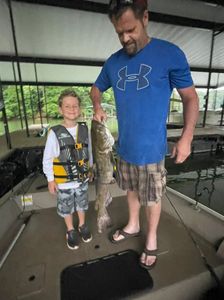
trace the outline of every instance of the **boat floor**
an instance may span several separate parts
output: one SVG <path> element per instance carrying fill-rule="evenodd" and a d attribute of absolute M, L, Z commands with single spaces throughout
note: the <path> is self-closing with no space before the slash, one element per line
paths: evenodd
<path fill-rule="evenodd" d="M 114 198 L 108 209 L 113 223 L 112 227 L 101 234 L 97 232 L 96 219 L 96 213 L 93 200 L 90 203 L 90 207 L 87 213 L 87 222 L 93 234 L 93 240 L 89 243 L 81 243 L 79 249 L 71 251 L 67 248 L 65 238 L 65 226 L 62 218 L 57 215 L 55 207 L 51 207 L 32 211 L 31 217 L 24 230 L 0 271 L 0 299 L 5 300 L 25 299 L 34 300 L 60 300 L 60 274 L 67 266 L 94 259 L 132 248 L 140 254 L 144 247 L 146 227 L 145 211 L 141 211 L 141 225 L 142 233 L 140 237 L 130 239 L 118 244 L 111 243 L 108 238 L 109 233 L 117 228 L 125 225 L 128 218 L 127 207 L 125 196 L 119 196 Z M 197 300 L 202 292 L 207 290 L 212 284 L 211 276 L 206 268 L 197 248 L 181 222 L 166 212 L 162 211 L 158 234 L 158 244 L 159 252 L 158 261 L 154 269 L 150 271 L 154 284 L 153 290 L 144 294 L 137 295 L 132 299 L 150 299 L 155 300 L 164 299 Z M 214 246 L 194 232 L 193 235 L 206 257 L 209 263 L 222 277 L 224 273 L 224 261 L 217 257 Z M 37 194 L 43 201 L 47 194 L 43 192 Z M 164 204 L 167 205 L 168 200 L 164 198 Z M 78 223 L 76 218 L 73 223 Z"/>

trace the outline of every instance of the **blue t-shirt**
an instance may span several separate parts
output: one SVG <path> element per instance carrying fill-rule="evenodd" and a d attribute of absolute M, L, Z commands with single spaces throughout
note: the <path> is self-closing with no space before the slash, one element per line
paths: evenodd
<path fill-rule="evenodd" d="M 94 85 L 102 92 L 111 87 L 113 88 L 115 98 L 118 123 L 118 145 L 117 150 L 120 157 L 126 161 L 133 164 L 140 165 L 159 162 L 163 159 L 166 153 L 166 122 L 169 105 L 169 101 L 173 88 L 181 89 L 192 86 L 193 84 L 188 63 L 184 54 L 177 46 L 169 42 L 163 40 L 152 38 L 150 42 L 134 56 L 130 56 L 122 49 L 113 54 L 105 63 Z"/>

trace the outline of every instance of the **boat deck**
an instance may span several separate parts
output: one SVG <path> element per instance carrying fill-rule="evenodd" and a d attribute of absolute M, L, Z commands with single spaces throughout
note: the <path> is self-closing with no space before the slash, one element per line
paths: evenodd
<path fill-rule="evenodd" d="M 146 224 L 145 214 L 141 210 L 141 225 L 142 233 L 140 237 L 127 240 L 119 244 L 114 244 L 110 242 L 108 237 L 111 231 L 126 224 L 128 218 L 127 211 L 127 206 L 124 195 L 119 196 L 119 190 L 115 184 L 111 187 L 114 198 L 109 207 L 109 213 L 112 218 L 113 226 L 101 234 L 97 233 L 96 220 L 96 212 L 94 208 L 94 202 L 90 201 L 90 208 L 87 214 L 87 221 L 93 233 L 93 240 L 89 243 L 81 243 L 78 250 L 69 250 L 66 245 L 65 238 L 65 226 L 62 218 L 57 215 L 54 201 L 43 186 L 43 191 L 38 191 L 34 188 L 43 183 L 43 178 L 38 178 L 36 182 L 30 186 L 29 193 L 33 194 L 34 205 L 24 212 L 22 219 L 31 213 L 31 216 L 24 229 L 2 267 L 0 271 L 0 291 L 1 299 L 14 300 L 18 299 L 41 300 L 60 300 L 60 275 L 63 269 L 71 265 L 102 257 L 111 254 L 130 249 L 135 250 L 140 254 L 144 247 Z M 158 234 L 158 245 L 159 251 L 158 262 L 154 269 L 150 271 L 154 284 L 153 290 L 139 295 L 135 295 L 132 299 L 164 299 L 164 295 L 169 298 L 184 300 L 195 300 L 210 287 L 215 284 L 188 232 L 178 219 L 168 199 L 164 196 L 163 203 L 163 209 Z M 205 230 L 208 224 L 217 237 L 217 231 L 221 235 L 224 229 L 224 222 L 220 220 L 211 221 L 210 226 L 207 219 L 203 226 L 203 216 L 206 212 L 198 212 L 190 205 L 168 190 L 167 195 L 182 214 L 186 209 L 186 218 L 183 213 L 183 218 L 189 228 L 197 226 L 190 219 L 198 213 L 201 229 L 197 227 L 197 232 L 203 234 L 200 230 Z M 207 240 L 212 233 L 208 233 L 208 237 L 204 238 L 195 232 L 193 236 L 209 263 L 221 279 L 224 275 L 224 260 L 218 257 L 213 243 Z M 90 185 L 90 200 L 94 199 L 94 186 Z M 192 217 L 189 217 L 189 209 Z"/>

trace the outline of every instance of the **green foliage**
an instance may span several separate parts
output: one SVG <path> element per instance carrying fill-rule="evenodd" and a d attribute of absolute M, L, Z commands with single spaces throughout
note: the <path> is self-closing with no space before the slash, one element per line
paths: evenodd
<path fill-rule="evenodd" d="M 8 86 L 10 87 L 5 87 L 3 88 L 3 92 L 4 102 L 8 119 L 19 116 L 18 115 L 18 104 L 15 87 L 13 86 Z"/>
<path fill-rule="evenodd" d="M 58 108 L 58 98 L 61 92 L 66 89 L 74 89 L 81 99 L 81 103 L 83 114 L 88 117 L 92 115 L 92 105 L 90 97 L 90 87 L 50 87 L 45 87 L 27 86 L 23 86 L 23 91 L 24 97 L 25 107 L 27 118 L 39 118 L 40 114 L 40 110 L 43 117 L 55 118 L 56 119 L 60 118 L 60 114 Z M 5 86 L 3 90 L 4 100 L 7 116 L 9 120 L 20 117 L 19 110 L 23 118 L 24 114 L 20 87 L 17 87 L 17 93 L 15 86 Z M 113 93 L 111 89 L 110 89 L 103 94 L 103 103 L 114 105 L 114 100 Z M 16 97 L 18 92 L 18 98 Z"/>
<path fill-rule="evenodd" d="M 61 92 L 66 89 L 74 89 L 81 99 L 82 113 L 84 117 L 91 118 L 93 111 L 90 96 L 90 87 L 78 86 L 63 87 L 59 86 L 56 87 L 52 86 L 45 87 L 41 86 L 38 87 L 34 86 L 23 86 L 23 90 L 26 114 L 28 119 L 32 119 L 34 120 L 40 117 L 40 111 L 43 118 L 47 117 L 51 119 L 60 119 L 60 114 L 58 108 L 58 98 Z M 5 107 L 8 119 L 18 119 L 21 115 L 24 119 L 24 114 L 21 93 L 21 88 L 18 86 L 4 86 L 3 91 Z M 220 109 L 224 101 L 224 90 L 210 90 L 209 99 L 209 109 Z M 103 93 L 102 102 L 109 116 L 115 116 L 115 110 L 114 95 L 112 89 L 110 89 Z M 200 109 L 203 109 L 205 102 L 206 89 L 198 89 L 197 91 L 199 96 L 200 104 Z M 182 111 L 182 103 L 177 101 L 171 101 L 170 106 L 170 111 Z M 175 90 L 174 90 L 172 97 L 179 100 L 179 96 Z"/>
<path fill-rule="evenodd" d="M 22 89 L 24 96 L 26 115 L 29 123 L 40 123 L 40 111 L 44 122 L 46 121 L 52 125 L 59 123 L 61 117 L 58 108 L 58 97 L 63 90 L 73 88 L 80 97 L 81 98 L 82 114 L 86 121 L 90 122 L 93 112 L 90 96 L 90 87 L 82 87 L 74 86 L 66 87 L 56 86 L 58 87 L 50 86 L 45 87 L 41 86 L 38 87 L 34 86 L 23 86 Z M 4 86 L 3 91 L 4 101 L 8 120 L 12 123 L 16 123 L 14 130 L 18 130 L 18 126 L 20 126 L 20 114 L 23 120 L 24 117 L 24 112 L 22 103 L 21 90 L 20 86 L 17 87 L 13 86 Z M 116 113 L 115 109 L 114 96 L 112 89 L 110 89 L 103 93 L 102 104 L 103 108 L 106 110 L 108 117 L 108 126 L 115 135 L 117 131 Z M 219 89 L 217 90 L 210 90 L 208 108 L 213 110 L 220 109 L 224 102 L 224 89 Z M 179 94 L 174 89 L 172 96 L 170 107 L 170 111 L 175 111 L 182 112 L 182 103 L 180 100 Z M 206 89 L 197 89 L 200 102 L 200 109 L 203 110 L 205 102 Z M 0 124 L 0 133 L 4 133 L 4 128 Z M 2 119 L 2 113 L 0 113 L 0 119 Z"/>
<path fill-rule="evenodd" d="M 111 88 L 109 89 L 105 92 L 103 94 L 103 102 L 109 104 L 114 105 L 114 96 L 113 91 Z"/>
<path fill-rule="evenodd" d="M 208 109 L 212 110 L 216 110 L 221 108 L 224 103 L 224 91 L 223 89 L 219 89 L 215 90 L 216 89 L 210 89 L 209 94 L 209 96 Z M 204 110 L 204 106 L 206 101 L 205 99 L 207 94 L 207 89 L 203 88 L 204 89 L 197 89 L 197 93 L 199 98 L 199 108 L 200 110 Z M 173 101 L 170 106 L 171 107 L 171 111 L 181 111 L 182 109 L 182 105 L 181 101 L 180 103 Z M 173 98 L 176 99 L 180 99 L 180 97 L 176 90 L 174 90 L 173 94 Z"/>

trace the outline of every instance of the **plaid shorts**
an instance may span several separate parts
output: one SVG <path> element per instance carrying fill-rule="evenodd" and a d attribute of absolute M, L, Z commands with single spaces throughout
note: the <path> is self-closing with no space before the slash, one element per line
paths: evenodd
<path fill-rule="evenodd" d="M 138 193 L 139 200 L 142 206 L 149 206 L 156 202 L 161 200 L 166 188 L 166 170 L 164 166 L 164 159 L 158 163 L 149 164 L 140 166 L 131 164 L 126 162 L 118 157 L 117 162 L 117 182 L 120 188 L 124 190 L 134 191 Z"/>
<path fill-rule="evenodd" d="M 86 211 L 88 208 L 88 192 L 87 194 L 88 188 L 88 182 L 81 184 L 79 187 L 70 189 L 59 189 L 57 193 L 57 212 L 60 216 L 64 217 L 68 215 L 72 214 L 76 211 Z"/>

